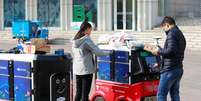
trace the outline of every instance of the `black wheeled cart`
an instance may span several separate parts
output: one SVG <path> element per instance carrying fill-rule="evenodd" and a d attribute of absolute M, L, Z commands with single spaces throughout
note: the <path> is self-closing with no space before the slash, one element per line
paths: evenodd
<path fill-rule="evenodd" d="M 44 55 L 24 54 L 0 54 L 0 100 L 6 101 L 10 100 L 11 101 L 70 101 L 71 97 L 70 98 L 71 93 L 70 80 L 71 74 L 70 70 L 71 70 L 72 59 L 71 59 L 70 55 L 65 55 L 61 56 L 57 55 Z"/>

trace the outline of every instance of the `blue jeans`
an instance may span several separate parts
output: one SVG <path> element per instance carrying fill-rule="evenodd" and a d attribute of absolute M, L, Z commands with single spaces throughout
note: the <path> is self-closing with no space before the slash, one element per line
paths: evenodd
<path fill-rule="evenodd" d="M 182 68 L 179 68 L 165 72 L 160 75 L 160 81 L 158 89 L 157 97 L 157 101 L 167 101 L 167 97 L 169 91 L 170 93 L 171 101 L 180 101 L 179 91 L 180 85 L 180 81 L 182 77 L 183 73 L 183 69 Z"/>

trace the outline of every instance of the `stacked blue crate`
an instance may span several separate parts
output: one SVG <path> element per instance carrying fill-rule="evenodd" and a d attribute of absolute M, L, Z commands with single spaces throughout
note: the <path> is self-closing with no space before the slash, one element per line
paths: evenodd
<path fill-rule="evenodd" d="M 129 52 L 127 51 L 115 51 L 115 70 L 114 68 L 115 76 L 115 81 L 118 82 L 125 83 L 129 83 Z"/>
<path fill-rule="evenodd" d="M 40 23 L 37 21 L 32 21 L 31 24 L 31 34 L 30 38 L 36 38 L 38 33 L 38 28 Z"/>
<path fill-rule="evenodd" d="M 12 30 L 13 38 L 21 38 L 30 39 L 31 37 L 32 29 L 31 31 L 31 26 L 32 26 L 30 21 L 24 20 L 16 20 L 18 21 L 14 21 L 12 24 Z"/>
<path fill-rule="evenodd" d="M 98 71 L 98 78 L 102 80 L 112 80 L 112 76 L 111 71 L 112 73 L 111 69 L 112 71 L 112 56 L 110 55 L 106 55 L 108 56 L 103 56 L 97 57 L 97 61 Z"/>
<path fill-rule="evenodd" d="M 49 33 L 47 28 L 42 28 L 39 30 L 40 32 L 39 38 L 48 39 L 48 33 Z"/>
<path fill-rule="evenodd" d="M 42 23 L 39 21 L 34 21 L 30 22 L 32 23 L 32 38 L 39 38 L 48 39 L 48 29 L 46 27 L 42 27 Z M 34 30 L 35 28 L 35 32 Z"/>
<path fill-rule="evenodd" d="M 9 100 L 9 85 L 8 81 L 9 77 L 8 68 L 8 61 L 4 60 L 0 60 L 0 101 L 3 100 Z"/>
<path fill-rule="evenodd" d="M 120 51 L 114 50 L 116 51 L 110 50 L 112 54 L 110 55 L 105 56 L 101 56 L 97 57 L 98 75 L 98 79 L 105 80 L 113 81 L 123 83 L 129 83 L 129 53 L 128 51 Z"/>
<path fill-rule="evenodd" d="M 131 54 L 130 56 L 129 54 L 130 51 L 124 50 L 113 50 L 113 52 L 112 54 L 107 56 L 103 56 L 97 57 L 98 75 L 98 79 L 116 82 L 128 84 L 129 83 L 136 82 L 147 79 L 148 78 L 153 78 L 149 75 L 156 75 L 154 76 L 153 77 L 154 79 L 158 79 L 159 68 L 160 64 L 159 65 L 160 58 L 159 56 L 155 56 L 148 52 L 142 50 L 136 51 L 131 51 Z M 143 75 L 147 75 L 146 77 Z"/>
<path fill-rule="evenodd" d="M 49 29 L 45 28 L 42 27 L 40 22 L 38 21 L 21 20 L 15 20 L 17 21 L 13 21 L 12 26 L 12 34 L 13 38 L 22 38 L 28 40 L 32 38 L 39 38 L 48 39 L 48 30 Z"/>
<path fill-rule="evenodd" d="M 31 101 L 31 64 L 30 62 L 14 61 L 14 85 L 15 97 L 15 101 Z"/>

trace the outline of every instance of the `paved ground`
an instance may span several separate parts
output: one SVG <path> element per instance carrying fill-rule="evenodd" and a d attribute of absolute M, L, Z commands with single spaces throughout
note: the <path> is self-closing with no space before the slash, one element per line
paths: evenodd
<path fill-rule="evenodd" d="M 201 97 L 201 52 L 187 51 L 186 51 L 184 63 L 184 75 L 182 80 L 181 89 L 181 98 L 182 100 L 180 101 L 200 101 Z"/>
<path fill-rule="evenodd" d="M 185 71 L 182 79 L 181 88 L 181 101 L 200 101 L 201 97 L 201 52 L 186 50 L 184 64 L 184 69 Z M 66 53 L 70 51 L 70 43 L 69 39 L 63 39 L 58 41 L 61 43 L 63 42 L 66 44 L 61 44 L 59 45 L 54 43 L 54 41 L 50 41 L 55 44 L 51 44 L 52 47 L 51 52 L 53 53 L 55 49 L 64 48 Z M 0 49 L 9 49 L 15 46 L 16 42 L 14 41 L 4 41 L 0 40 Z"/>

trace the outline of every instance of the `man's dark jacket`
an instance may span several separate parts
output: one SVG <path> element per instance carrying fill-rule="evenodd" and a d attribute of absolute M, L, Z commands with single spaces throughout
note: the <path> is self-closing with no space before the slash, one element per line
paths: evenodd
<path fill-rule="evenodd" d="M 160 48 L 159 50 L 159 54 L 162 56 L 162 60 L 161 73 L 172 70 L 178 68 L 183 68 L 184 51 L 185 51 L 186 46 L 186 42 L 185 38 L 183 34 L 177 26 L 174 27 L 170 29 L 170 30 L 166 32 L 167 37 L 164 45 L 164 48 Z"/>

